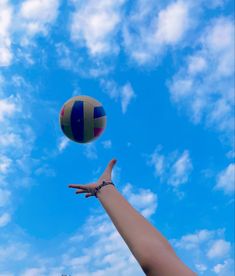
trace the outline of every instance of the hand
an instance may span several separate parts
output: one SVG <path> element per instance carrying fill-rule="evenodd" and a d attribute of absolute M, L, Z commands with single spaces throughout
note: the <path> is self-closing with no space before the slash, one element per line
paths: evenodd
<path fill-rule="evenodd" d="M 97 181 L 98 182 L 92 183 L 91 183 L 83 185 L 77 184 L 73 184 L 69 185 L 69 188 L 73 188 L 77 189 L 76 194 L 86 193 L 85 197 L 87 198 L 91 196 L 92 196 L 92 190 L 101 184 L 102 184 L 103 180 L 107 181 L 111 181 L 111 175 L 113 168 L 117 161 L 116 159 L 112 159 L 107 166 L 103 173 Z"/>

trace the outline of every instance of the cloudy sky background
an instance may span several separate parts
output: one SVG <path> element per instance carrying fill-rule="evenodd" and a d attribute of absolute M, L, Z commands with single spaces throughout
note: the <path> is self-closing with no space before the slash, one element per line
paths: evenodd
<path fill-rule="evenodd" d="M 119 159 L 112 178 L 117 187 L 132 205 L 166 236 L 182 259 L 200 275 L 233 276 L 234 222 L 234 139 L 234 11 L 233 0 L 194 1 L 190 0 L 169 1 L 87 0 L 49 0 L 0 0 L 0 230 L 0 275 L 34 276 L 70 274 L 74 276 L 144 275 L 97 200 L 74 195 L 66 186 L 71 183 L 85 183 L 97 179 L 109 160 L 114 157 Z M 84 146 L 68 141 L 61 132 L 58 122 L 59 111 L 64 102 L 75 95 L 88 95 L 96 98 L 103 104 L 107 114 L 108 125 L 103 135 L 95 142 Z"/>

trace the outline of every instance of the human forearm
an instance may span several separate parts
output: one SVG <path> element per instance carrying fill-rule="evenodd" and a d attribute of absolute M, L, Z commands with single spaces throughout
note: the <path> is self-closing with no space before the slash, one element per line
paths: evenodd
<path fill-rule="evenodd" d="M 137 212 L 119 192 L 113 185 L 108 185 L 103 187 L 98 194 L 98 198 L 122 237 L 144 271 L 149 276 L 161 275 L 164 276 L 181 275 L 190 276 L 195 274 L 190 270 L 179 260 L 174 251 L 168 242 L 157 229 L 154 228 L 142 215 Z"/>
<path fill-rule="evenodd" d="M 148 257 L 147 255 L 149 248 L 151 244 L 158 247 L 159 249 L 163 248 L 171 251 L 174 255 L 174 252 L 166 239 L 139 213 L 131 206 L 128 202 L 119 192 L 116 188 L 111 185 L 103 187 L 98 195 L 100 201 L 116 227 L 118 231 L 125 241 L 135 257 L 136 257 L 140 264 L 144 263 Z"/>

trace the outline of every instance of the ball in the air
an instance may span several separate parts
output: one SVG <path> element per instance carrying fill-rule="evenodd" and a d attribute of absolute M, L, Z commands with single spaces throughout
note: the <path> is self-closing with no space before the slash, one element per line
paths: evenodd
<path fill-rule="evenodd" d="M 75 96 L 67 101 L 63 106 L 60 113 L 60 125 L 63 132 L 68 138 L 79 143 L 87 143 L 92 141 L 98 138 L 104 130 L 106 126 L 106 116 L 105 111 L 101 103 L 95 99 L 91 97 L 87 96 Z"/>

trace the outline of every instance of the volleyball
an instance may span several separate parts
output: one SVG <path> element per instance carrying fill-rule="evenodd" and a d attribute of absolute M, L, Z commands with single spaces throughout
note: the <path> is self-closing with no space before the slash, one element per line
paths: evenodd
<path fill-rule="evenodd" d="M 105 111 L 101 103 L 95 99 L 91 97 L 87 96 L 75 96 L 67 101 L 63 106 L 60 113 L 60 125 L 63 132 L 68 138 L 76 142 L 81 143 L 87 143 L 93 141 L 99 137 L 105 129 L 106 125 L 106 116 Z"/>

